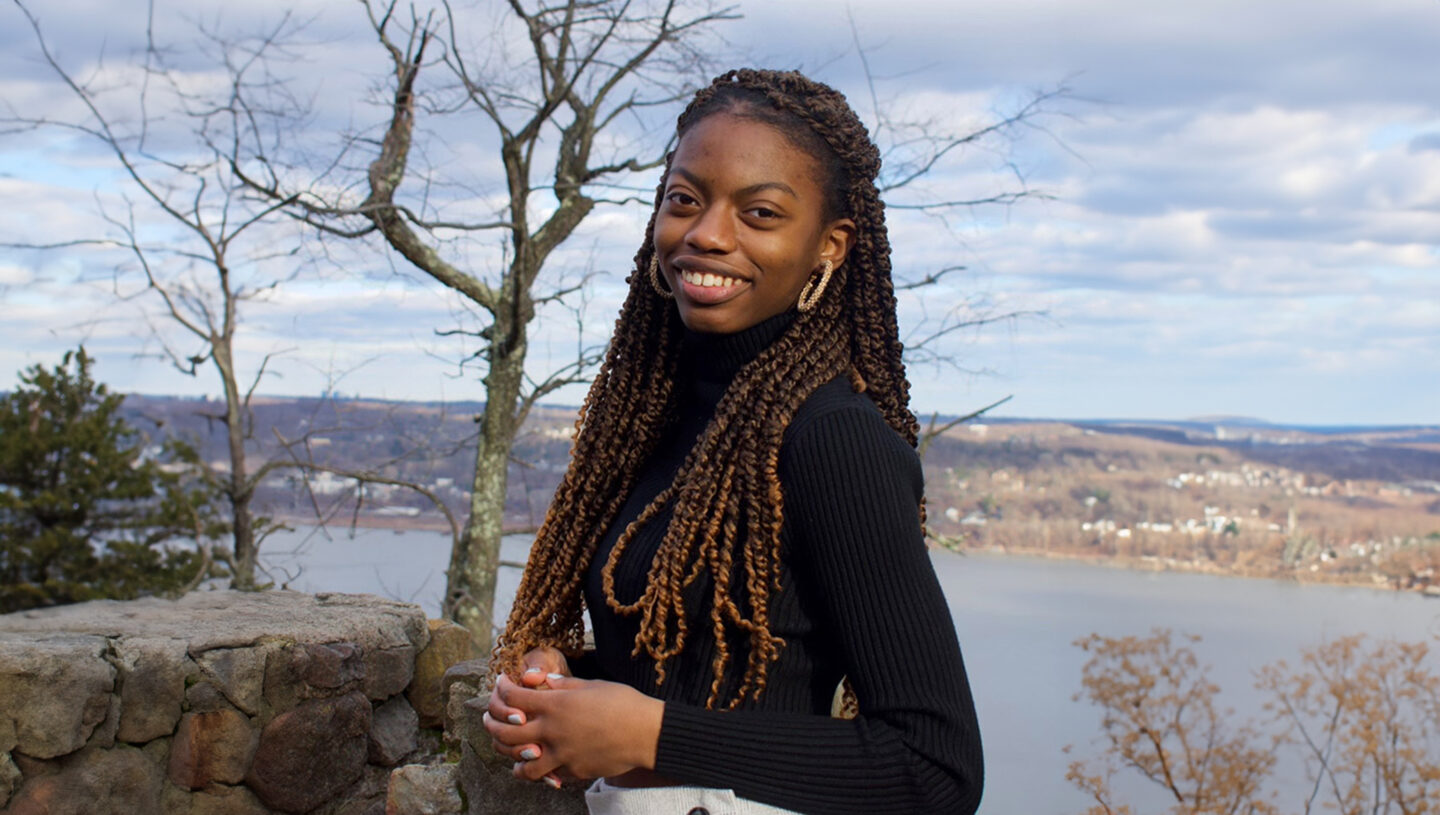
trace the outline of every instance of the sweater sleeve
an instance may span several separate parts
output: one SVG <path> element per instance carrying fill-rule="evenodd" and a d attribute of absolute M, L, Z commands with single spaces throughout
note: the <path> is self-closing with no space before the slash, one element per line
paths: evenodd
<path fill-rule="evenodd" d="M 978 726 L 953 623 L 924 543 L 917 509 L 924 484 L 916 452 L 886 424 L 873 406 L 857 401 L 794 425 L 782 453 L 787 523 L 791 531 L 791 565 L 797 581 L 813 581 L 828 627 L 856 692 L 860 715 L 849 722 L 822 716 L 749 710 L 722 712 L 667 702 L 659 741 L 656 771 L 687 783 L 734 789 L 742 797 L 805 813 L 972 813 L 979 805 L 983 771 Z"/>

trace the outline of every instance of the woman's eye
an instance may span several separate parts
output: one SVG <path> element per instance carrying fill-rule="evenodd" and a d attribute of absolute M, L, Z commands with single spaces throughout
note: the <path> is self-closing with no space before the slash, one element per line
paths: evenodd
<path fill-rule="evenodd" d="M 769 219 L 779 217 L 779 213 L 777 211 L 764 207 L 754 207 L 749 210 L 752 214 L 761 219 Z"/>
<path fill-rule="evenodd" d="M 699 202 L 691 196 L 681 191 L 673 191 L 666 194 L 666 200 L 674 204 L 682 206 L 694 206 Z"/>

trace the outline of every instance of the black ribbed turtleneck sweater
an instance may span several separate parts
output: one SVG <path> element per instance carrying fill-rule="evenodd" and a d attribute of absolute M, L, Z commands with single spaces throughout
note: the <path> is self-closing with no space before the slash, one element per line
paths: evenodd
<path fill-rule="evenodd" d="M 692 586 L 690 634 L 684 652 L 667 667 L 667 680 L 658 687 L 652 659 L 631 657 L 640 618 L 614 614 L 604 599 L 600 570 L 620 533 L 672 480 L 736 372 L 780 335 L 795 317 L 789 312 L 733 335 L 686 334 L 682 352 L 677 415 L 596 553 L 587 577 L 586 596 L 596 643 L 594 677 L 622 682 L 666 702 L 657 755 L 657 772 L 680 783 L 731 789 L 744 798 L 806 813 L 970 813 L 978 806 L 982 781 L 981 747 L 973 705 L 951 618 L 923 541 L 917 509 L 924 487 L 917 453 L 888 425 L 871 399 L 852 390 L 845 376 L 822 386 L 799 407 L 783 438 L 778 469 L 784 496 L 781 591 L 771 597 L 770 628 L 787 643 L 769 672 L 765 693 L 734 711 L 706 711 L 714 646 L 704 585 Z M 623 552 L 614 573 L 617 599 L 631 603 L 642 594 L 650 564 L 672 515 L 668 508 L 641 529 Z M 829 717 L 833 693 L 842 676 L 850 677 L 860 704 L 860 716 L 849 721 Z M 743 641 L 734 641 L 725 699 L 730 698 L 746 663 Z"/>

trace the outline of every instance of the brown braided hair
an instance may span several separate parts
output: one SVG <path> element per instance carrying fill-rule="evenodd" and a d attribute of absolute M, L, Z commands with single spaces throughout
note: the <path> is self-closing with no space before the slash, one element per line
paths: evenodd
<path fill-rule="evenodd" d="M 824 178 L 826 216 L 851 218 L 856 226 L 855 242 L 818 306 L 796 318 L 775 342 L 739 371 L 672 481 L 622 533 L 602 567 L 606 601 L 617 613 L 642 615 L 633 655 L 653 658 L 659 684 L 664 682 L 667 661 L 681 652 L 692 633 L 684 608 L 684 592 L 704 574 L 710 578 L 709 625 L 717 647 L 707 708 L 716 706 L 732 659 L 726 630 L 747 642 L 744 673 L 727 707 L 764 692 L 768 670 L 785 644 L 768 627 L 772 592 L 779 590 L 783 495 L 776 468 L 782 436 L 796 410 L 818 386 L 846 374 L 857 391 L 866 391 L 892 427 L 914 446 L 918 433 L 901 356 L 883 205 L 875 184 L 881 155 L 841 93 L 792 71 L 734 70 L 719 77 L 697 94 L 678 120 L 679 137 L 710 115 L 724 113 L 769 124 L 814 158 Z M 653 212 L 608 352 L 577 418 L 571 462 L 537 535 L 506 628 L 495 647 L 495 667 L 514 673 L 525 651 L 550 645 L 574 657 L 583 642 L 583 584 L 598 545 L 626 500 L 673 413 L 682 326 L 675 306 L 652 290 L 646 271 L 653 255 Z M 616 601 L 613 568 L 638 529 L 673 502 L 675 512 L 649 570 L 646 591 L 631 605 Z M 743 602 L 737 602 L 734 581 L 743 581 Z M 665 187 L 664 175 L 655 195 L 658 211 Z"/>

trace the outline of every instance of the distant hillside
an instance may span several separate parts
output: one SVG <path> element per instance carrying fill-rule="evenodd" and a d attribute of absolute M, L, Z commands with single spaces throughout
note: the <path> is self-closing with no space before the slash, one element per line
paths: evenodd
<path fill-rule="evenodd" d="M 1268 426 L 1262 430 L 1168 422 L 1006 422 L 960 426 L 932 444 L 925 460 L 932 532 L 956 546 L 1097 557 L 1168 568 L 1383 583 L 1399 586 L 1428 586 L 1440 569 L 1440 446 L 1427 441 L 1437 428 L 1359 428 L 1340 433 Z"/>
<path fill-rule="evenodd" d="M 928 446 L 925 463 L 930 530 L 936 539 L 955 548 L 977 547 L 1118 559 L 1127 562 L 1252 574 L 1287 574 L 1415 585 L 1429 581 L 1440 565 L 1440 511 L 1440 427 L 1293 428 L 1226 419 L 1212 422 L 996 420 L 956 426 Z M 348 400 L 256 398 L 252 462 L 304 460 L 343 470 L 367 470 L 423 485 L 463 518 L 468 504 L 479 405 Z M 363 524 L 438 527 L 443 517 L 420 494 L 394 486 L 357 488 L 354 481 L 323 473 L 306 478 L 300 468 L 282 465 L 263 480 L 257 499 L 264 512 L 306 523 L 317 511 Z M 514 450 L 505 520 L 512 529 L 532 529 L 539 524 L 567 464 L 576 408 L 545 406 L 533 411 Z M 176 435 L 190 440 L 217 469 L 227 466 L 219 403 L 136 395 L 125 402 L 131 420 L 154 437 Z"/>
<path fill-rule="evenodd" d="M 1300 428 L 1265 425 L 1262 432 L 1255 426 L 1143 423 L 1081 422 L 1073 426 L 1112 434 L 1136 436 L 1191 446 L 1217 446 L 1233 450 L 1247 458 L 1299 471 L 1322 473 L 1333 478 L 1389 481 L 1440 480 L 1440 427 L 1361 428 Z"/>

